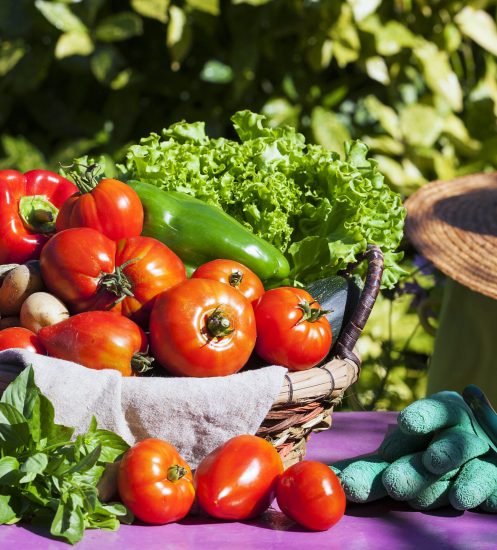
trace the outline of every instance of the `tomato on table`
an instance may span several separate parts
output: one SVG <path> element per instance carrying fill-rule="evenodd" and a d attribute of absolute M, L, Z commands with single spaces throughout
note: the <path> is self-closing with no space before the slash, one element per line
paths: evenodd
<path fill-rule="evenodd" d="M 194 501 L 195 494 L 191 469 L 171 444 L 159 439 L 150 438 L 141 441 L 126 452 L 120 464 L 118 476 L 118 487 L 121 500 L 132 512 L 135 516 L 144 522 L 152 524 L 164 524 L 180 520 L 187 515 Z"/>
<path fill-rule="evenodd" d="M 303 461 L 293 465 L 284 472 L 277 482 L 276 496 L 279 507 L 286 515 L 301 525 L 311 530 L 324 531 L 336 524 L 344 516 L 346 505 L 346 499 L 344 491 L 338 478 L 330 468 L 325 464 L 313 461 Z"/>
<path fill-rule="evenodd" d="M 206 263 L 197 268 L 191 278 L 202 278 L 214 280 L 230 285 L 241 293 L 251 302 L 257 300 L 264 292 L 264 287 L 258 276 L 252 271 L 241 263 L 232 260 L 222 259 L 217 259 Z"/>
<path fill-rule="evenodd" d="M 19 348 L 41 354 L 47 354 L 41 341 L 35 333 L 23 327 L 12 327 L 0 330 L 0 351 L 12 348 Z"/>
<path fill-rule="evenodd" d="M 313 367 L 320 363 L 328 355 L 332 342 L 332 332 L 330 324 L 325 315 L 326 311 L 322 310 L 309 293 L 303 289 L 290 287 L 281 287 L 266 291 L 262 297 L 254 305 L 257 333 L 256 352 L 265 361 L 287 367 L 291 371 L 305 370 Z"/>
<path fill-rule="evenodd" d="M 253 308 L 246 298 L 233 288 L 220 282 L 204 279 L 189 279 L 164 292 L 157 297 L 150 318 L 150 339 L 152 354 L 165 369 L 175 375 L 203 377 L 222 376 L 232 374 L 240 370 L 248 360 L 255 345 L 256 334 Z"/>
<path fill-rule="evenodd" d="M 274 499 L 277 481 L 283 470 L 283 466 L 280 456 L 272 444 L 262 438 L 252 435 L 241 435 L 231 439 L 208 455 L 200 464 L 196 470 L 194 480 L 198 503 L 205 512 L 211 516 L 222 519 L 239 520 L 255 518 L 266 510 Z"/>

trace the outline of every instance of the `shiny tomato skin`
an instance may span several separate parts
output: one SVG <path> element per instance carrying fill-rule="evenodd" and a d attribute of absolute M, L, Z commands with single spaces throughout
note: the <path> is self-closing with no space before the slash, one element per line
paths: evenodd
<path fill-rule="evenodd" d="M 195 495 L 191 469 L 173 446 L 166 442 L 158 439 L 149 438 L 139 442 L 126 453 L 121 461 L 118 476 L 118 489 L 122 501 L 139 520 L 151 524 L 164 524 L 180 520 L 187 515 L 193 503 Z M 169 467 L 179 466 L 185 469 L 184 475 L 179 479 L 175 481 L 168 479 Z"/>
<path fill-rule="evenodd" d="M 202 278 L 220 281 L 233 287 L 246 297 L 252 303 L 264 294 L 264 287 L 258 276 L 252 271 L 241 263 L 231 260 L 221 259 L 217 259 L 206 263 L 197 268 L 191 278 Z"/>
<path fill-rule="evenodd" d="M 344 516 L 346 505 L 346 497 L 339 480 L 332 470 L 325 464 L 312 461 L 303 461 L 289 467 L 278 480 L 276 491 L 276 496 L 279 507 L 286 515 L 301 525 L 311 530 L 324 531 L 336 524 Z"/>
<path fill-rule="evenodd" d="M 162 293 L 157 297 L 150 317 L 150 339 L 152 354 L 164 368 L 174 375 L 183 376 L 205 377 L 229 375 L 239 371 L 248 360 L 254 347 L 256 336 L 254 314 L 251 304 L 237 291 L 229 286 L 219 282 L 205 279 L 189 279 Z M 218 338 L 211 335 L 207 329 L 208 320 L 218 310 L 229 322 L 232 329 L 230 334 Z"/>
<path fill-rule="evenodd" d="M 41 354 L 46 354 L 45 348 L 35 333 L 23 327 L 10 327 L 12 328 L 7 328 L 0 331 L 0 351 L 12 348 L 19 348 Z"/>
<path fill-rule="evenodd" d="M 290 287 L 281 287 L 266 291 L 254 306 L 257 330 L 256 352 L 261 358 L 270 363 L 284 366 L 292 371 L 305 370 L 317 365 L 327 356 L 332 344 L 332 333 L 329 321 L 323 316 L 313 322 L 303 319 L 304 314 L 299 305 L 306 302 L 314 308 L 319 308 L 309 293 L 302 289 Z"/>
<path fill-rule="evenodd" d="M 280 457 L 275 448 L 267 441 L 259 437 L 251 435 L 240 435 L 231 439 L 216 449 L 204 458 L 196 470 L 194 480 L 198 503 L 203 510 L 212 517 L 231 520 L 242 520 L 254 518 L 262 514 L 270 505 L 274 498 L 276 486 L 279 477 L 283 472 L 283 465 Z"/>
<path fill-rule="evenodd" d="M 48 355 L 74 362 L 95 370 L 109 369 L 118 370 L 124 377 L 133 375 L 132 366 L 133 356 L 146 348 L 146 335 L 133 321 L 117 313 L 104 311 L 92 311 L 78 314 L 56 324 L 42 328 L 37 335 L 45 347 Z"/>
<path fill-rule="evenodd" d="M 109 292 L 99 292 L 99 285 L 103 274 L 113 273 L 115 269 L 116 243 L 93 228 L 73 228 L 55 234 L 43 248 L 40 257 L 40 265 L 42 277 L 48 290 L 68 305 L 72 312 L 80 312 L 92 309 L 104 309 L 115 301 L 116 296 Z"/>
<path fill-rule="evenodd" d="M 130 262 L 123 270 L 124 274 L 131 282 L 132 290 L 134 296 L 126 297 L 115 309 L 143 326 L 147 325 L 153 304 L 157 295 L 181 282 L 186 279 L 186 269 L 178 256 L 164 244 L 154 238 L 139 236 L 121 240 L 117 244 L 115 265 L 120 266 Z"/>
<path fill-rule="evenodd" d="M 144 215 L 142 204 L 136 192 L 123 182 L 109 178 L 104 178 L 90 192 L 78 193 L 69 198 L 63 205 L 58 215 L 56 222 L 57 231 L 78 227 L 90 227 L 102 233 L 114 241 L 140 235 L 142 231 Z"/>

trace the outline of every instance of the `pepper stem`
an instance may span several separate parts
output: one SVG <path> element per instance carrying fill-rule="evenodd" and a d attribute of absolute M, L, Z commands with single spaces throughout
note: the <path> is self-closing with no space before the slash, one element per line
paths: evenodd
<path fill-rule="evenodd" d="M 213 337 L 217 338 L 221 338 L 230 334 L 234 331 L 231 321 L 222 310 L 220 307 L 217 307 L 212 314 L 207 317 L 206 324 L 206 328 L 208 333 Z"/>
<path fill-rule="evenodd" d="M 184 477 L 187 473 L 187 469 L 182 466 L 178 465 L 174 465 L 168 468 L 167 476 L 167 479 L 172 482 L 178 481 L 179 480 Z"/>
<path fill-rule="evenodd" d="M 124 272 L 124 270 L 127 266 L 140 260 L 140 258 L 134 258 L 127 261 L 120 266 L 115 267 L 115 272 L 104 275 L 100 280 L 100 287 L 116 295 L 117 299 L 108 307 L 110 309 L 121 302 L 127 297 L 134 297 L 133 286 L 131 282 Z"/>
<path fill-rule="evenodd" d="M 19 201 L 19 214 L 26 228 L 36 233 L 51 233 L 55 232 L 55 223 L 58 213 L 58 208 L 51 203 L 45 196 L 42 195 L 22 196 Z"/>
<path fill-rule="evenodd" d="M 300 308 L 303 314 L 301 319 L 299 320 L 297 324 L 305 321 L 310 322 L 315 322 L 325 315 L 331 311 L 327 310 L 323 310 L 320 306 L 312 308 L 312 305 L 318 303 L 314 301 L 310 302 L 304 300 L 303 302 L 299 303 L 297 307 Z"/>

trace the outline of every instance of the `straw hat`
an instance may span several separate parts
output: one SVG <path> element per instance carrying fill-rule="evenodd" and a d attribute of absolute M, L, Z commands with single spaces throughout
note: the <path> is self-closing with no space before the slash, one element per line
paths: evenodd
<path fill-rule="evenodd" d="M 439 269 L 444 273 L 463 285 L 492 298 L 497 299 L 497 172 L 485 174 L 478 174 L 461 177 L 448 181 L 435 181 L 424 186 L 408 199 L 405 205 L 407 209 L 406 232 L 415 247 Z"/>

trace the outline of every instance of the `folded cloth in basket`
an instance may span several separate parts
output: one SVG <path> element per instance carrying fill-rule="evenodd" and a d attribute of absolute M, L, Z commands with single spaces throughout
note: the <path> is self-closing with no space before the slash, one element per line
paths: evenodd
<path fill-rule="evenodd" d="M 122 377 L 116 370 L 95 371 L 71 362 L 40 355 L 23 350 L 12 349 L 0 352 L 0 393 L 28 364 L 33 366 L 36 384 L 54 405 L 56 422 L 75 427 L 78 433 L 87 430 L 92 414 L 96 417 L 99 427 L 119 433 L 129 444 L 148 437 L 164 438 L 176 447 L 193 468 L 212 450 L 230 438 L 243 433 L 254 434 L 257 430 L 280 392 L 286 371 L 284 367 L 270 366 L 225 377 L 197 378 Z"/>

